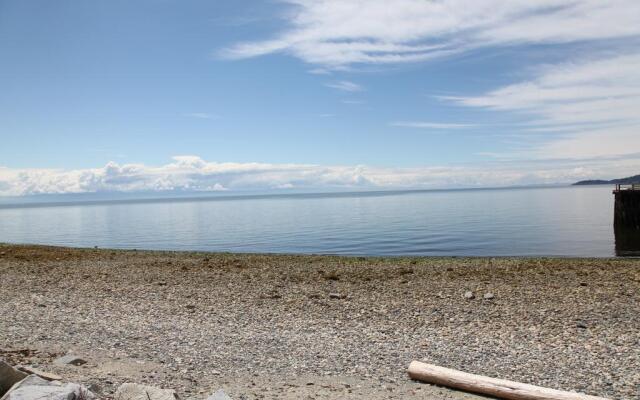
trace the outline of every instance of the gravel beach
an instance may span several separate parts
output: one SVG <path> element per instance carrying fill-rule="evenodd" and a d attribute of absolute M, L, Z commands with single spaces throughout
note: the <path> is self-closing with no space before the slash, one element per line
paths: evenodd
<path fill-rule="evenodd" d="M 405 367 L 414 359 L 469 372 L 617 399 L 640 399 L 640 259 L 420 258 L 379 258 L 132 251 L 0 245 L 0 357 L 14 364 L 30 364 L 88 386 L 107 399 L 122 382 L 144 383 L 175 389 L 183 399 L 201 399 L 221 387 L 235 399 L 339 399 L 360 398 L 473 399 L 477 397 L 408 380 Z M 82 366 L 57 366 L 51 361 L 70 352 L 88 361 Z"/>

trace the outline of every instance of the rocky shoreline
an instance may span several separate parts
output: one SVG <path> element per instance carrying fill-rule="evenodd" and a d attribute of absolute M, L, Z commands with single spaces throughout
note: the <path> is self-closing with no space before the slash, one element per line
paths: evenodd
<path fill-rule="evenodd" d="M 0 357 L 12 364 L 31 365 L 87 386 L 101 398 L 112 398 L 121 383 L 132 382 L 173 389 L 183 398 L 203 399 L 222 387 L 233 399 L 426 398 L 459 399 L 476 397 L 410 381 L 405 374 L 408 363 L 415 359 L 469 372 L 618 399 L 638 398 L 640 384 L 640 259 L 458 258 L 379 258 L 131 251 L 0 245 Z M 87 364 L 58 366 L 52 361 L 66 354 L 79 354 Z"/>

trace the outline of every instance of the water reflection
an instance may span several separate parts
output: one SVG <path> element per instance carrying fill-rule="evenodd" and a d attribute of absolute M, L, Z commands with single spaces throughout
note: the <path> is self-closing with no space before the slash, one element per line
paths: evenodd
<path fill-rule="evenodd" d="M 640 256 L 640 230 L 622 227 L 615 227 L 614 231 L 615 233 L 615 243 L 616 255 L 622 257 L 627 257 Z"/>
<path fill-rule="evenodd" d="M 31 243 L 87 247 L 185 250 L 370 255 L 481 256 L 560 256 L 607 257 L 614 255 L 613 213 L 614 199 L 609 186 L 574 186 L 564 187 L 416 192 L 387 192 L 383 195 L 362 193 L 335 195 L 302 194 L 276 197 L 250 197 L 226 199 L 137 202 L 104 202 L 97 204 L 70 202 L 64 206 L 0 207 L 0 242 Z"/>

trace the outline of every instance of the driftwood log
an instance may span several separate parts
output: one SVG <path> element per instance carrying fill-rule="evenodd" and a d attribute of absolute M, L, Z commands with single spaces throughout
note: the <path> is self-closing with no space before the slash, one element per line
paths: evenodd
<path fill-rule="evenodd" d="M 476 375 L 416 361 L 412 361 L 408 369 L 409 375 L 412 379 L 474 393 L 492 396 L 497 398 L 515 400 L 608 400 L 604 398 L 577 393 L 550 389 L 522 383 Z"/>

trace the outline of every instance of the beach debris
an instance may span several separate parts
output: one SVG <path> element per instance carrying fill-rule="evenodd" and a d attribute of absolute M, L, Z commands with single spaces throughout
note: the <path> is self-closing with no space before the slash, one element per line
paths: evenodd
<path fill-rule="evenodd" d="M 179 399 L 175 391 L 171 389 L 163 389 L 151 386 L 132 383 L 125 383 L 120 385 L 115 394 L 115 400 L 172 400 Z"/>
<path fill-rule="evenodd" d="M 493 293 L 489 292 L 487 293 L 485 293 L 483 297 L 486 300 L 491 300 L 495 298 L 495 295 Z"/>
<path fill-rule="evenodd" d="M 17 366 L 16 368 L 19 370 L 28 374 L 36 375 L 46 380 L 51 381 L 58 381 L 63 379 L 62 377 L 56 374 L 48 372 L 46 372 L 30 366 Z"/>
<path fill-rule="evenodd" d="M 465 299 L 470 300 L 475 298 L 475 296 L 473 292 L 471 291 L 466 291 L 463 296 Z"/>
<path fill-rule="evenodd" d="M 13 386 L 0 400 L 40 400 L 44 399 L 51 400 L 66 400 L 81 399 L 90 400 L 95 398 L 94 394 L 84 387 L 75 383 L 69 383 L 63 384 L 59 382 L 51 382 L 35 375 L 30 375 L 25 378 Z"/>
<path fill-rule="evenodd" d="M 412 379 L 428 383 L 480 394 L 491 396 L 502 399 L 517 400 L 607 400 L 604 398 L 573 392 L 568 392 L 500 379 L 477 375 L 416 361 L 412 361 L 407 372 Z"/>
<path fill-rule="evenodd" d="M 224 391 L 223 389 L 219 389 L 212 395 L 207 398 L 207 400 L 232 400 Z"/>
<path fill-rule="evenodd" d="M 0 360 L 0 397 L 10 390 L 13 385 L 26 378 L 29 375 L 14 368 L 10 365 L 2 360 Z"/>
<path fill-rule="evenodd" d="M 62 366 L 69 365 L 79 366 L 87 363 L 87 361 L 78 356 L 72 355 L 66 355 L 61 357 L 54 360 L 54 364 Z"/>

